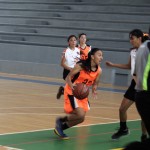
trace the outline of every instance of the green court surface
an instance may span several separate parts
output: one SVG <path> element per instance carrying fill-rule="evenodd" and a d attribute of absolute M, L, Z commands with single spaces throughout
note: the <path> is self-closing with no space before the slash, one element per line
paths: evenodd
<path fill-rule="evenodd" d="M 121 148 L 129 142 L 136 140 L 140 140 L 141 131 L 140 128 L 140 121 L 130 121 L 128 122 L 128 126 L 130 129 L 130 135 L 124 137 L 118 140 L 111 140 L 111 136 L 115 131 L 119 125 L 118 123 L 104 124 L 91 125 L 87 126 L 76 127 L 66 130 L 65 133 L 70 136 L 70 140 L 62 140 L 57 137 L 53 132 L 53 129 L 49 130 L 36 131 L 30 132 L 20 133 L 8 134 L 0 135 L 0 143 L 1 147 L 9 147 L 24 150 L 102 150 L 119 149 Z"/>

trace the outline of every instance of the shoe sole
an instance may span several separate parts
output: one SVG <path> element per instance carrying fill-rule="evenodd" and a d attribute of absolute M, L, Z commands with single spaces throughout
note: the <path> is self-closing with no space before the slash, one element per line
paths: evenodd
<path fill-rule="evenodd" d="M 56 99 L 60 99 L 62 97 L 57 95 L 56 98 Z"/>
<path fill-rule="evenodd" d="M 63 94 L 62 93 L 62 88 L 64 91 L 64 88 L 60 87 L 56 96 L 57 99 L 60 99 Z"/>
<path fill-rule="evenodd" d="M 62 137 L 56 129 L 54 129 L 54 133 L 62 139 L 64 140 L 68 140 L 70 138 L 68 137 Z"/>
<path fill-rule="evenodd" d="M 129 133 L 125 135 L 120 136 L 120 137 L 115 139 L 111 138 L 111 139 L 115 141 L 116 140 L 120 140 L 118 139 L 123 138 L 130 135 L 130 130 Z"/>

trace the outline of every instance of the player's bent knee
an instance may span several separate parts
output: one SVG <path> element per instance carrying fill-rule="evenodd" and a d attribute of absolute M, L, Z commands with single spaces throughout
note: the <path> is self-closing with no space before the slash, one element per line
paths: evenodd
<path fill-rule="evenodd" d="M 79 113 L 78 116 L 78 120 L 80 120 L 80 123 L 84 121 L 85 119 L 85 113 Z"/>
<path fill-rule="evenodd" d="M 80 116 L 79 119 L 79 123 L 80 123 L 84 122 L 85 118 L 85 116 Z"/>

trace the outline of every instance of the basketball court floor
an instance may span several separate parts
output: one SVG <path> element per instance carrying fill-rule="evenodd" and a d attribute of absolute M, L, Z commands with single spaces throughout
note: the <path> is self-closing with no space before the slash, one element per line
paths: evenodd
<path fill-rule="evenodd" d="M 128 126 L 130 129 L 130 135 L 124 137 L 117 140 L 112 140 L 111 135 L 116 131 L 119 126 L 118 121 L 118 110 L 125 91 L 127 87 L 119 87 L 107 84 L 101 84 L 100 82 L 100 87 L 98 89 L 98 100 L 93 100 L 90 94 L 89 98 L 91 106 L 91 109 L 88 113 L 87 112 L 85 122 L 75 127 L 69 129 L 64 132 L 71 138 L 68 140 L 61 140 L 54 134 L 53 129 L 55 126 L 55 119 L 59 116 L 64 115 L 63 106 L 63 95 L 60 100 L 56 100 L 56 94 L 59 86 L 64 84 L 63 80 L 57 79 L 39 77 L 35 77 L 22 75 L 8 74 L 0 73 L 0 141 L 0 150 L 56 150 L 60 149 L 65 150 L 92 150 L 120 150 L 129 142 L 136 140 L 140 140 L 141 131 L 140 126 L 140 118 L 138 114 L 134 104 L 130 108 L 128 111 Z"/>

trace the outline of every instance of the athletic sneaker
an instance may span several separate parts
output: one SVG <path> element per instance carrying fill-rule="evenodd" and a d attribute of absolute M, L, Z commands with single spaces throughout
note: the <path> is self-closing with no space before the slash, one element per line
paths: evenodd
<path fill-rule="evenodd" d="M 60 138 L 66 140 L 64 139 L 69 139 L 69 137 L 65 134 L 64 133 L 62 129 L 62 123 L 60 119 L 58 119 L 60 118 L 56 119 L 56 125 L 54 131 L 54 133 L 60 137 Z"/>
<path fill-rule="evenodd" d="M 128 135 L 130 133 L 128 129 L 128 128 L 124 130 L 120 129 L 115 133 L 112 135 L 112 139 L 115 140 L 119 139 L 120 137 Z"/>
<path fill-rule="evenodd" d="M 147 137 L 148 138 L 146 134 L 142 134 L 141 137 L 141 142 L 145 141 L 146 139 L 147 141 Z"/>
<path fill-rule="evenodd" d="M 64 87 L 62 86 L 60 86 L 57 93 L 56 98 L 59 99 L 60 99 L 61 95 L 65 94 L 64 93 Z"/>

